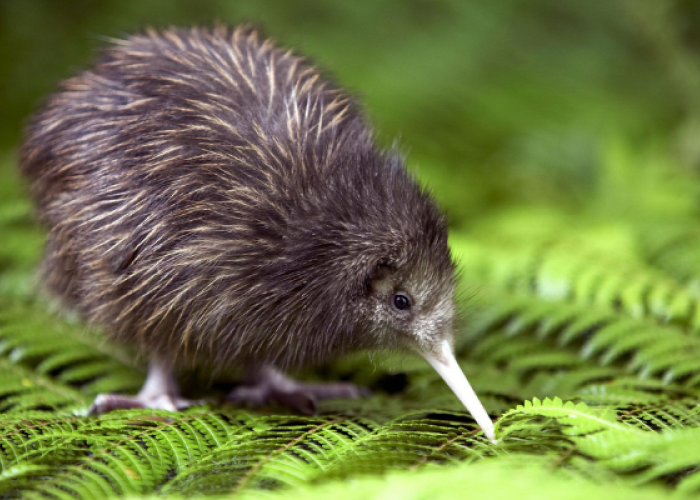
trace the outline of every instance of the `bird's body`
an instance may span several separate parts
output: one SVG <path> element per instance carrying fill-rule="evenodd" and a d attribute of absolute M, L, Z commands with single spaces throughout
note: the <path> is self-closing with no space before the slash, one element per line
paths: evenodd
<path fill-rule="evenodd" d="M 262 366 L 283 369 L 322 362 L 347 351 L 371 348 L 405 348 L 438 355 L 442 341 L 451 342 L 454 278 L 444 220 L 432 198 L 408 175 L 397 152 L 379 150 L 356 102 L 299 57 L 277 48 L 251 30 L 218 28 L 150 32 L 118 41 L 104 51 L 96 66 L 65 82 L 30 123 L 20 162 L 49 234 L 43 272 L 48 290 L 116 340 L 129 343 L 164 366 L 205 365 L 215 368 L 238 366 L 258 374 Z"/>

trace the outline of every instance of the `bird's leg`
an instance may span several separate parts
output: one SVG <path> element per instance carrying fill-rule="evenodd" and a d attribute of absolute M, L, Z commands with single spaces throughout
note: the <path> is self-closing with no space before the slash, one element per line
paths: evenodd
<path fill-rule="evenodd" d="M 249 371 L 243 384 L 235 388 L 227 397 L 227 401 L 234 403 L 244 403 L 254 406 L 272 402 L 288 407 L 305 414 L 315 414 L 317 400 L 338 398 L 353 399 L 371 394 L 368 389 L 349 383 L 303 383 L 290 378 L 275 368 L 267 366 Z"/>
<path fill-rule="evenodd" d="M 179 388 L 171 364 L 155 359 L 150 361 L 147 378 L 142 388 L 136 396 L 127 396 L 115 394 L 99 394 L 96 398 L 88 411 L 88 415 L 98 415 L 118 409 L 143 408 L 159 409 L 173 411 L 179 410 L 197 403 L 183 398 L 179 394 Z"/>

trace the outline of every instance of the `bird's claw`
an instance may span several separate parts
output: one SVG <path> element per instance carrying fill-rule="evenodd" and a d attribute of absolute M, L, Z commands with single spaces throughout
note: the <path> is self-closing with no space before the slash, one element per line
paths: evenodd
<path fill-rule="evenodd" d="M 372 392 L 367 389 L 350 383 L 330 383 L 326 384 L 312 383 L 303 383 L 288 378 L 276 372 L 274 376 L 257 378 L 254 383 L 240 385 L 230 392 L 226 399 L 229 403 L 257 406 L 272 402 L 297 411 L 303 414 L 312 415 L 317 413 L 317 401 L 327 399 L 353 399 L 370 396 Z"/>
<path fill-rule="evenodd" d="M 124 409 L 145 408 L 172 411 L 176 411 L 184 409 L 191 406 L 202 404 L 202 401 L 194 400 L 189 400 L 176 395 L 162 394 L 146 397 L 138 395 L 136 396 L 127 396 L 115 394 L 99 394 L 95 399 L 88 411 L 88 415 L 100 415 L 118 409 Z"/>

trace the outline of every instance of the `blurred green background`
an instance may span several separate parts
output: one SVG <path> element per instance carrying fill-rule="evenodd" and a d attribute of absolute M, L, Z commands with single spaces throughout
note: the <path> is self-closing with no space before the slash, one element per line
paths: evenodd
<path fill-rule="evenodd" d="M 497 1 L 431 0 L 234 0 L 1 0 L 0 15 L 0 193 L 8 196 L 19 187 L 11 174 L 24 120 L 59 81 L 87 67 L 106 37 L 121 37 L 147 26 L 253 22 L 268 34 L 308 55 L 359 96 L 386 144 L 397 138 L 410 163 L 448 209 L 453 225 L 467 224 L 473 216 L 504 205 L 553 203 L 565 210 L 579 209 L 605 190 L 619 191 L 606 167 L 611 155 L 624 155 L 632 171 L 642 157 L 663 157 L 664 171 L 677 170 L 688 176 L 700 162 L 700 65 L 700 2 L 689 0 L 617 0 L 584 3 L 579 0 Z"/>

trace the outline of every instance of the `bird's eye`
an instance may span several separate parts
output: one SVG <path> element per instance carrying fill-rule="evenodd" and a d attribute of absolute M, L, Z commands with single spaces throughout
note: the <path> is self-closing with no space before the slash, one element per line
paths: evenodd
<path fill-rule="evenodd" d="M 392 299 L 393 305 L 396 309 L 400 311 L 404 311 L 410 309 L 411 305 L 411 300 L 405 293 L 401 293 L 394 294 Z"/>

